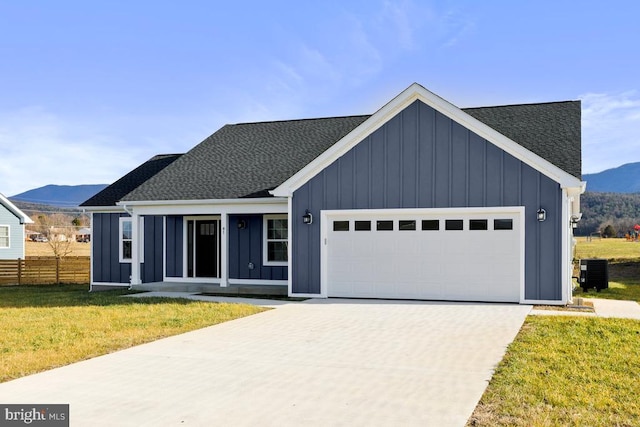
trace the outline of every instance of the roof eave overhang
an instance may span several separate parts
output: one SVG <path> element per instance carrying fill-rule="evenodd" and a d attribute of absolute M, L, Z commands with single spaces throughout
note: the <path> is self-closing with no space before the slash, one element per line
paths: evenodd
<path fill-rule="evenodd" d="M 251 198 L 229 199 L 207 199 L 185 200 L 159 200 L 121 201 L 116 203 L 117 206 L 125 207 L 134 206 L 183 206 L 206 205 L 254 205 L 263 204 L 286 203 L 286 199 L 275 197 L 269 197 L 265 198 Z"/>
<path fill-rule="evenodd" d="M 10 212 L 18 218 L 21 224 L 33 223 L 34 221 L 16 206 L 7 198 L 4 195 L 0 194 L 0 203 L 6 207 Z"/>
<path fill-rule="evenodd" d="M 270 192 L 275 197 L 291 197 L 295 191 L 368 136 L 381 127 L 394 116 L 417 100 L 426 104 L 488 141 L 532 167 L 551 179 L 559 183 L 562 188 L 585 188 L 580 180 L 543 158 L 532 152 L 435 94 L 429 91 L 419 84 L 414 83 L 314 160 L 279 186 Z"/>
<path fill-rule="evenodd" d="M 575 186 L 563 186 L 567 191 L 568 196 L 577 196 L 583 194 L 586 190 L 587 181 L 579 181 L 579 185 Z"/>
<path fill-rule="evenodd" d="M 125 210 L 120 206 L 114 206 L 116 205 L 112 206 L 80 206 L 80 209 L 87 212 L 92 212 L 96 213 L 101 212 L 107 213 L 116 212 L 121 212 Z"/>

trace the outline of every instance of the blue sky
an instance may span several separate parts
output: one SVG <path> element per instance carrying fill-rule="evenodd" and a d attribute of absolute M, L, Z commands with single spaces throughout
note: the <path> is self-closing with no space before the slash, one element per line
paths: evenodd
<path fill-rule="evenodd" d="M 8 196 L 48 184 L 64 185 L 110 183 L 156 154 L 185 152 L 226 123 L 348 115 L 372 113 L 415 81 L 459 107 L 468 107 L 581 99 L 583 103 L 583 173 L 596 172 L 640 159 L 640 3 L 633 1 L 422 1 L 334 1 L 312 2 L 288 1 L 121 1 L 95 2 L 60 0 L 0 1 L 0 191 Z"/>

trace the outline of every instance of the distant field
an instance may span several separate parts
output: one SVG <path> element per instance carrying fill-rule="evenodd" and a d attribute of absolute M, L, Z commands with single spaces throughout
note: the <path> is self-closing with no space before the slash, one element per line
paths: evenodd
<path fill-rule="evenodd" d="M 45 242 L 35 242 L 27 241 L 25 249 L 25 256 L 29 257 L 34 256 L 55 256 L 49 244 Z M 71 248 L 72 252 L 68 256 L 90 256 L 90 243 L 85 243 L 71 242 Z"/>
<path fill-rule="evenodd" d="M 611 262 L 620 261 L 640 261 L 640 242 L 628 241 L 623 238 L 602 238 L 604 239 L 595 238 L 589 241 L 584 237 L 578 237 L 575 256 L 576 259 L 593 258 L 603 258 L 607 259 Z"/>

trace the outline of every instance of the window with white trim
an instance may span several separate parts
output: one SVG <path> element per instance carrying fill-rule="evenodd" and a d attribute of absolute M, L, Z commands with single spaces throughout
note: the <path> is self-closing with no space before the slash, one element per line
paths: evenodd
<path fill-rule="evenodd" d="M 284 266 L 288 265 L 288 220 L 287 215 L 264 215 L 263 243 L 263 264 L 269 266 Z"/>
<path fill-rule="evenodd" d="M 8 225 L 0 225 L 0 249 L 5 248 L 9 248 L 10 246 L 10 229 Z"/>
<path fill-rule="evenodd" d="M 128 217 L 121 217 L 119 220 L 119 262 L 124 263 L 130 263 L 132 260 L 133 236 L 132 218 Z M 140 217 L 139 220 L 139 259 L 141 263 L 144 262 L 144 218 Z"/>

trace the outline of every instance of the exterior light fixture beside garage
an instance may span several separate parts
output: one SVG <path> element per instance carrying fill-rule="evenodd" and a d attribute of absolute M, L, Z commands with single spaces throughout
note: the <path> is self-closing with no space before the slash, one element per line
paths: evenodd
<path fill-rule="evenodd" d="M 309 210 L 307 209 L 302 217 L 303 221 L 304 224 L 308 224 L 309 225 L 313 223 L 313 216 Z"/>

